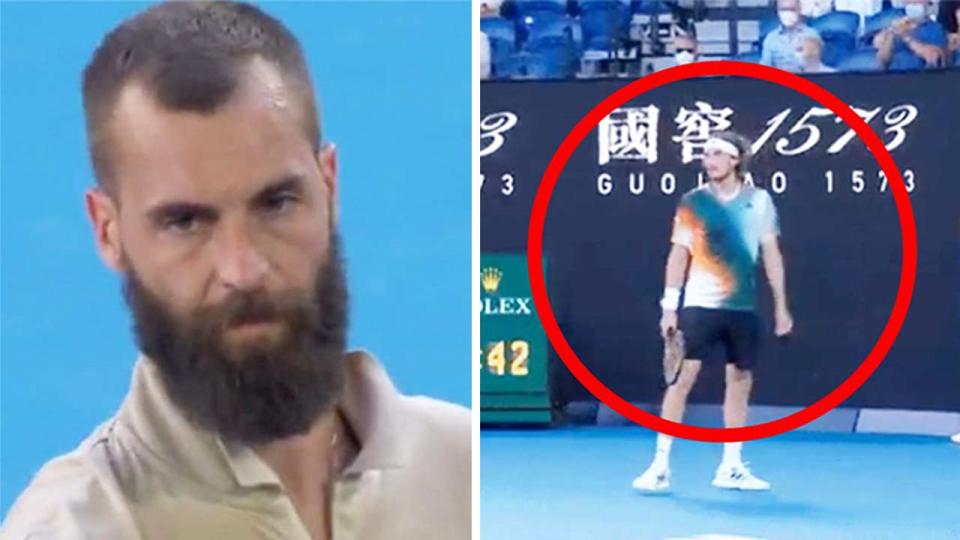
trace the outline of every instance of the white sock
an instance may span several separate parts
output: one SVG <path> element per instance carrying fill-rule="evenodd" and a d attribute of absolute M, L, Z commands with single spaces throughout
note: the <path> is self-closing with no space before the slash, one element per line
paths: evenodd
<path fill-rule="evenodd" d="M 661 468 L 669 468 L 669 456 L 673 440 L 673 437 L 661 434 L 658 434 L 657 439 L 656 451 L 652 465 Z"/>
<path fill-rule="evenodd" d="M 729 442 L 724 444 L 722 463 L 723 466 L 727 466 L 738 465 L 742 463 L 741 456 L 742 442 Z"/>

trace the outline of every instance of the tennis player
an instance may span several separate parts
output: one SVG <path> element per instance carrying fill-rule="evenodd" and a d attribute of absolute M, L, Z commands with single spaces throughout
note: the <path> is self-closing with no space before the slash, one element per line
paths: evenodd
<path fill-rule="evenodd" d="M 73 451 L 46 464 L 10 510 L 0 538 L 11 539 L 341 539 L 374 540 L 469 539 L 471 532 L 471 434 L 469 410 L 449 403 L 401 394 L 372 354 L 346 351 L 348 314 L 347 289 L 338 234 L 337 163 L 334 147 L 322 141 L 314 93 L 299 42 L 281 23 L 250 4 L 168 2 L 146 10 L 108 33 L 83 74 L 83 101 L 97 185 L 85 199 L 102 260 L 122 276 L 141 354 L 134 367 L 130 390 L 118 411 Z M 88 354 L 78 343 L 77 362 Z M 103 333 L 90 339 L 123 339 Z"/>
<path fill-rule="evenodd" d="M 719 132 L 706 142 L 702 163 L 710 182 L 683 195 L 675 218 L 671 248 L 666 267 L 666 286 L 662 301 L 661 333 L 665 338 L 678 328 L 684 333 L 686 352 L 678 381 L 666 389 L 661 412 L 663 418 L 681 423 L 688 397 L 709 350 L 721 345 L 726 354 L 726 387 L 723 407 L 724 423 L 728 428 L 743 427 L 747 421 L 748 402 L 753 380 L 752 371 L 757 361 L 761 324 L 756 312 L 756 266 L 760 253 L 772 289 L 775 306 L 775 335 L 784 337 L 791 332 L 793 324 L 786 297 L 784 265 L 778 243 L 779 229 L 776 209 L 767 191 L 743 183 L 749 159 L 749 144 L 745 138 L 733 132 Z M 754 475 L 741 460 L 741 443 L 725 443 L 722 460 L 712 483 L 718 488 L 744 490 L 769 490 L 770 484 Z M 673 438 L 660 433 L 652 465 L 632 483 L 635 489 L 651 492 L 669 489 L 670 483 L 669 457 Z"/>

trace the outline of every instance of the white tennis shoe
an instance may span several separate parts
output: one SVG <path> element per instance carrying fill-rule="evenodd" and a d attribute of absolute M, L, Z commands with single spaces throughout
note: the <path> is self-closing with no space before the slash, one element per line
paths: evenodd
<path fill-rule="evenodd" d="M 769 483 L 755 476 L 746 465 L 742 464 L 727 465 L 723 464 L 717 469 L 712 485 L 718 488 L 724 489 L 748 491 L 763 491 L 770 490 L 771 487 Z"/>
<path fill-rule="evenodd" d="M 955 443 L 960 444 L 960 433 L 959 433 L 955 435 L 950 439 Z"/>
<path fill-rule="evenodd" d="M 670 468 L 652 464 L 644 473 L 634 479 L 632 486 L 634 489 L 650 493 L 667 491 L 670 486 Z"/>

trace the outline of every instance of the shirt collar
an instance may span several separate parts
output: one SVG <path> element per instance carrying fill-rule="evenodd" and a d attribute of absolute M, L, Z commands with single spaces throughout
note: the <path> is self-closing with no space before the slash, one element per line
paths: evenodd
<path fill-rule="evenodd" d="M 193 424 L 172 401 L 165 389 L 159 370 L 151 359 L 142 356 L 136 361 L 130 390 L 118 414 L 119 422 L 131 431 L 148 451 L 175 471 L 192 479 L 224 489 L 236 487 L 281 486 L 278 477 L 248 446 L 223 440 L 217 434 Z M 359 450 L 354 460 L 346 466 L 343 475 L 361 474 L 370 470 L 402 468 L 410 461 L 409 444 L 403 436 L 402 423 L 406 402 L 393 385 L 382 366 L 366 351 L 356 351 L 345 355 L 345 383 L 343 397 L 340 404 L 342 415 L 359 442 Z"/>
<path fill-rule="evenodd" d="M 781 23 L 780 26 L 780 34 L 786 34 L 794 32 L 800 32 L 807 28 L 804 22 L 801 21 L 791 27 L 787 27 Z"/>

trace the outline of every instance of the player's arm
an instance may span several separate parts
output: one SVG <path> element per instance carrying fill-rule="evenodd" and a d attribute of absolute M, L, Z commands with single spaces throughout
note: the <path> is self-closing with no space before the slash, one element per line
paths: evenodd
<path fill-rule="evenodd" d="M 665 288 L 680 290 L 683 286 L 687 268 L 690 258 L 689 250 L 686 246 L 679 244 L 673 243 L 667 261 L 665 275 Z"/>
<path fill-rule="evenodd" d="M 665 274 L 665 289 L 661 304 L 662 309 L 661 326 L 661 334 L 665 337 L 677 328 L 677 310 L 679 306 L 679 300 L 690 258 L 689 249 L 685 246 L 677 243 L 673 243 L 667 259 Z"/>
<path fill-rule="evenodd" d="M 762 240 L 761 247 L 764 266 L 771 288 L 776 309 L 787 309 L 787 301 L 785 287 L 785 271 L 783 259 L 779 246 L 778 237 L 773 234 L 769 234 Z"/>
<path fill-rule="evenodd" d="M 779 220 L 775 206 L 768 192 L 764 192 L 761 201 L 764 210 L 760 240 L 760 246 L 764 269 L 770 284 L 774 301 L 775 311 L 775 333 L 779 338 L 792 332 L 793 320 L 790 313 L 785 284 L 785 267 L 783 257 L 779 245 Z"/>
<path fill-rule="evenodd" d="M 791 332 L 793 324 L 792 317 L 789 310 L 785 284 L 785 266 L 780 248 L 777 234 L 769 233 L 761 241 L 761 250 L 765 273 L 769 281 L 774 302 L 775 312 L 775 332 L 777 336 L 784 336 Z"/>
<path fill-rule="evenodd" d="M 671 248 L 667 260 L 665 274 L 665 290 L 660 302 L 662 310 L 662 315 L 660 323 L 661 335 L 665 337 L 677 329 L 677 312 L 679 305 L 681 290 L 684 284 L 688 265 L 690 261 L 690 251 L 693 245 L 693 219 L 690 210 L 682 199 L 675 216 L 671 238 Z"/>

